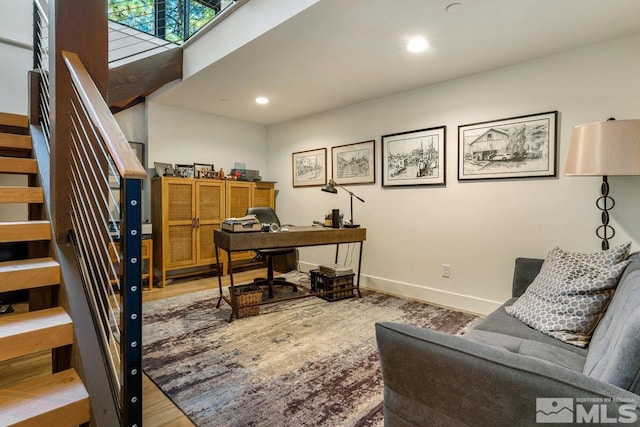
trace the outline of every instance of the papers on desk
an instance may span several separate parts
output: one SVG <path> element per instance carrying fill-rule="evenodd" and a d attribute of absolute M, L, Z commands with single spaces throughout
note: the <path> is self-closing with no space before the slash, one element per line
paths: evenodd
<path fill-rule="evenodd" d="M 221 226 L 222 230 L 233 232 L 246 232 L 261 231 L 261 224 L 257 219 L 256 215 L 248 215 L 238 218 L 228 218 L 223 221 Z"/>

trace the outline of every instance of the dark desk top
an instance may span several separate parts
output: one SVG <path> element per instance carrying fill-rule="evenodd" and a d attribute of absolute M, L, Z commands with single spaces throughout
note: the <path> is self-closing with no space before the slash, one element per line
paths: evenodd
<path fill-rule="evenodd" d="M 214 230 L 214 243 L 220 248 L 230 252 L 237 251 L 294 247 L 311 246 L 345 243 L 360 242 L 366 240 L 366 228 L 332 228 L 305 226 L 298 227 L 290 226 L 289 231 L 271 232 L 230 232 L 219 230 Z"/>

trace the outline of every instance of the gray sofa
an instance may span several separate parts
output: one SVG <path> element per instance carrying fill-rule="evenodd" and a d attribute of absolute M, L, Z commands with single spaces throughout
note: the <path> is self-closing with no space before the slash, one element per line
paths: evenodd
<path fill-rule="evenodd" d="M 616 291 L 587 348 L 580 348 L 563 342 L 535 330 L 505 312 L 505 307 L 514 303 L 536 276 L 543 260 L 522 258 L 516 259 L 513 283 L 513 298 L 476 324 L 461 337 L 398 323 L 376 323 L 376 334 L 384 386 L 384 412 L 385 426 L 516 426 L 537 425 L 541 421 L 572 425 L 577 421 L 602 425 L 640 425 L 640 256 L 634 252 L 620 280 Z"/>

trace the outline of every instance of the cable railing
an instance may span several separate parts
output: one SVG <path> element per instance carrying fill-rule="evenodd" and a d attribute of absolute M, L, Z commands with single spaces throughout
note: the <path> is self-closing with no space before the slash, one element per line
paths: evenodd
<path fill-rule="evenodd" d="M 49 85 L 49 43 L 47 2 L 43 0 L 34 0 L 33 27 L 33 68 L 38 76 L 38 116 L 37 121 L 40 125 L 47 142 L 50 140 L 51 132 L 49 96 L 50 92 Z"/>
<path fill-rule="evenodd" d="M 172 43 L 182 44 L 225 10 L 237 2 L 237 0 L 108 0 L 108 16 L 109 20 Z"/>
<path fill-rule="evenodd" d="M 71 120 L 69 161 L 71 178 L 71 234 L 78 263 L 101 342 L 103 355 L 111 371 L 112 393 L 119 401 L 123 425 L 142 425 L 141 311 L 142 303 L 141 240 L 141 185 L 146 173 L 110 112 L 105 102 L 79 57 L 75 53 L 63 52 L 63 59 L 69 71 L 73 89 L 70 112 Z"/>

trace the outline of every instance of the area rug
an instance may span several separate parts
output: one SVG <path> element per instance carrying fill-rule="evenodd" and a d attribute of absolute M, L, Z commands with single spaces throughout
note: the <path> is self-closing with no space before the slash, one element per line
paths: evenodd
<path fill-rule="evenodd" d="M 461 333 L 476 319 L 474 315 L 371 291 L 363 291 L 363 297 L 329 302 L 313 297 L 260 306 L 260 315 L 227 322 L 232 309 L 224 303 L 216 309 L 218 294 L 216 289 L 145 303 L 143 307 L 143 369 L 152 381 L 198 426 L 234 427 L 245 426 L 383 426 L 382 383 L 376 345 L 374 323 L 381 321 L 402 322 L 453 334 Z"/>

